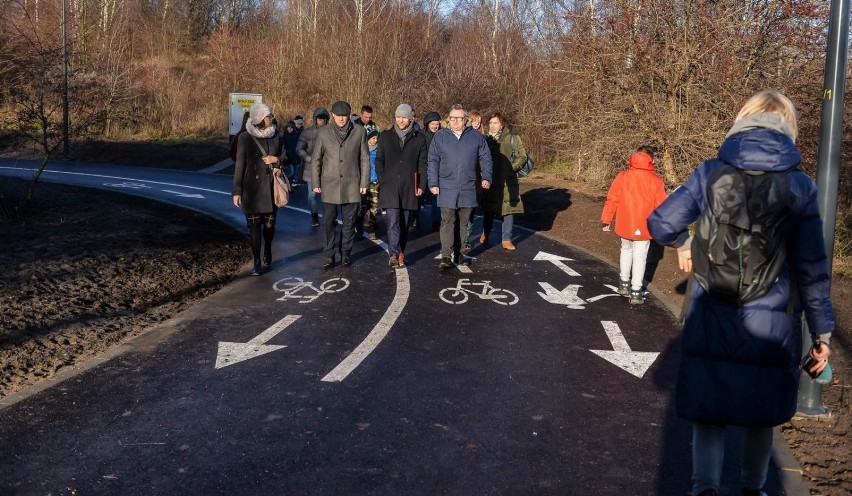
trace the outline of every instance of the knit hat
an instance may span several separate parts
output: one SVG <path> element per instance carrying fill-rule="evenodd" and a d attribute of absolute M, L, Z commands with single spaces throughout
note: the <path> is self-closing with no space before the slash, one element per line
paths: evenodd
<path fill-rule="evenodd" d="M 439 121 L 441 120 L 440 115 L 436 112 L 430 112 L 425 115 L 424 120 L 424 126 L 428 126 L 429 123 L 433 121 Z"/>
<path fill-rule="evenodd" d="M 294 125 L 298 126 L 303 124 L 303 119 L 301 116 L 297 116 L 293 121 Z"/>
<path fill-rule="evenodd" d="M 316 119 L 321 118 L 328 120 L 329 118 L 329 113 L 327 109 L 322 107 L 318 107 L 314 110 L 313 115 L 313 119 L 316 120 Z"/>
<path fill-rule="evenodd" d="M 250 122 L 255 126 L 260 124 L 267 115 L 273 114 L 269 106 L 265 104 L 260 103 L 256 103 L 251 106 L 249 110 Z"/>
<path fill-rule="evenodd" d="M 367 133 L 366 138 L 368 140 L 373 137 L 379 135 L 379 133 L 376 129 L 372 129 Z"/>
<path fill-rule="evenodd" d="M 336 101 L 332 106 L 332 113 L 338 116 L 349 116 L 351 111 L 351 107 L 348 102 L 342 101 Z"/>
<path fill-rule="evenodd" d="M 413 115 L 413 111 L 410 105 L 404 103 L 399 105 L 396 109 L 395 113 L 395 117 L 403 117 L 412 120 L 414 116 Z"/>

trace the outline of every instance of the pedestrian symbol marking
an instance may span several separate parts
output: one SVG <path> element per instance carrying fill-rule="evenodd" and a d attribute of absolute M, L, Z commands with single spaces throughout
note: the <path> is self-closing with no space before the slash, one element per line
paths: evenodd
<path fill-rule="evenodd" d="M 549 303 L 565 306 L 570 309 L 581 310 L 585 309 L 587 304 L 592 303 L 601 299 L 612 296 L 618 296 L 616 287 L 611 285 L 603 285 L 613 292 L 591 297 L 585 300 L 578 295 L 579 289 L 584 286 L 577 284 L 571 284 L 560 291 L 550 284 L 545 282 L 538 282 L 545 292 L 538 292 L 539 296 Z"/>

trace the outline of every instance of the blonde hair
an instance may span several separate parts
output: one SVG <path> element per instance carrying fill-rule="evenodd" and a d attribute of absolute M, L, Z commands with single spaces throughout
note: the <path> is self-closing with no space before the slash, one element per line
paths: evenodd
<path fill-rule="evenodd" d="M 750 115 L 758 113 L 772 113 L 779 117 L 792 128 L 793 134 L 791 137 L 795 142 L 798 132 L 797 119 L 797 113 L 792 101 L 780 92 L 773 90 L 766 90 L 758 93 L 751 97 L 743 106 L 735 118 L 735 123 Z"/>

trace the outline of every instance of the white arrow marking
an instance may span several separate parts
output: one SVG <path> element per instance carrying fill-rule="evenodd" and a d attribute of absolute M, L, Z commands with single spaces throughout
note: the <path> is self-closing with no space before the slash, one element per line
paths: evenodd
<path fill-rule="evenodd" d="M 283 345 L 266 345 L 265 343 L 274 337 L 298 319 L 301 315 L 288 315 L 246 343 L 224 342 L 219 342 L 217 357 L 215 368 L 218 369 L 286 347 Z"/>
<path fill-rule="evenodd" d="M 659 354 L 656 352 L 636 352 L 631 350 L 619 327 L 615 321 L 600 321 L 613 347 L 613 350 L 590 350 L 595 354 L 635 376 L 641 379 L 644 374 L 653 363 Z"/>
<path fill-rule="evenodd" d="M 170 193 L 180 196 L 178 197 L 195 198 L 203 199 L 204 197 L 203 195 L 199 194 L 189 194 L 175 191 L 167 190 L 161 190 L 164 192 Z"/>
<path fill-rule="evenodd" d="M 573 259 L 552 254 L 545 252 L 540 252 L 532 259 L 535 261 L 550 261 L 560 269 L 570 276 L 580 276 L 580 274 L 563 263 L 565 261 L 573 261 Z"/>

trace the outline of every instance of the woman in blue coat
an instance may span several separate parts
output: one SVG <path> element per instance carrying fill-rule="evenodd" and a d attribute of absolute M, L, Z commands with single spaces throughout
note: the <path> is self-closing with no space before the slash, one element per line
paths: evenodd
<path fill-rule="evenodd" d="M 693 422 L 693 494 L 703 496 L 718 495 L 724 454 L 724 427 L 730 425 L 745 427 L 741 482 L 744 495 L 762 495 L 771 451 L 772 428 L 789 420 L 795 412 L 801 348 L 801 314 L 803 310 L 812 338 L 820 336 L 825 345 L 811 353 L 816 360 L 815 373 L 822 370 L 830 353 L 827 343 L 835 324 L 829 293 L 830 280 L 814 181 L 797 169 L 802 157 L 794 142 L 797 132 L 796 111 L 789 99 L 776 91 L 764 91 L 752 97 L 740 111 L 716 158 L 701 163 L 681 187 L 671 194 L 648 218 L 650 233 L 660 243 L 678 248 L 679 266 L 691 273 L 693 248 L 687 229 L 708 206 L 707 183 L 713 172 L 726 163 L 745 171 L 778 172 L 789 170 L 787 204 L 789 211 L 786 228 L 787 258 L 779 276 L 765 295 L 742 304 L 731 303 L 708 293 L 700 284 L 692 284 L 682 337 L 682 354 L 676 386 L 676 408 L 680 416 Z"/>

